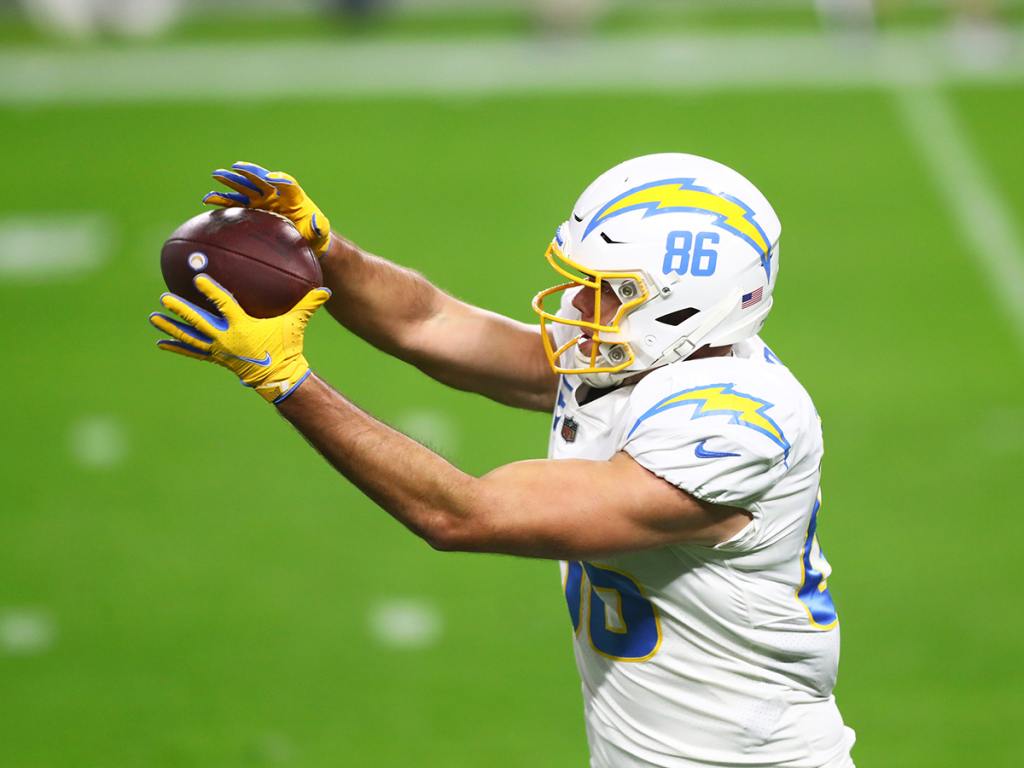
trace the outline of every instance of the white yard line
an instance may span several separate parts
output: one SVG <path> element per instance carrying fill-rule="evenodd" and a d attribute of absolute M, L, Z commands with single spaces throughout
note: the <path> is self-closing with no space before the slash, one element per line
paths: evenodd
<path fill-rule="evenodd" d="M 101 267 L 113 248 L 113 224 L 102 214 L 28 214 L 21 216 L 0 216 L 0 282 L 38 283 L 70 279 L 89 273 Z"/>
<path fill-rule="evenodd" d="M 506 92 L 636 91 L 719 91 L 731 89 L 868 87 L 943 82 L 1024 82 L 1024 45 L 1013 46 L 998 64 L 978 70 L 951 53 L 947 32 L 888 33 L 874 38 L 851 39 L 814 33 L 764 34 L 712 34 L 689 37 L 639 37 L 583 40 L 513 39 L 427 41 L 323 41 L 274 44 L 189 45 L 118 49 L 41 51 L 28 49 L 0 51 L 0 105 L 67 104 L 186 101 L 257 101 L 272 98 L 481 95 Z"/>
<path fill-rule="evenodd" d="M 416 409 L 401 413 L 395 420 L 395 428 L 450 460 L 457 455 L 460 443 L 458 426 L 451 416 L 442 411 L 431 409 Z"/>
<path fill-rule="evenodd" d="M 187 9 L 197 16 L 212 16 L 242 10 L 264 14 L 274 13 L 291 15 L 318 12 L 323 4 L 314 0 L 291 0 L 287 3 L 282 3 L 278 0 L 219 0 L 213 8 L 207 0 L 188 0 Z M 418 12 L 426 14 L 456 10 L 475 12 L 521 10 L 524 6 L 523 0 L 391 0 L 388 6 L 402 13 Z M 813 8 L 813 0 L 686 0 L 686 7 L 701 10 L 723 7 L 755 13 L 767 10 Z M 901 6 L 906 7 L 943 8 L 949 6 L 949 0 L 903 0 Z M 646 8 L 676 10 L 679 6 L 679 0 L 644 0 L 643 4 Z M 639 4 L 634 0 L 600 0 L 601 4 L 608 9 L 634 8 Z M 1000 0 L 1000 7 L 1007 8 L 1021 5 L 1022 0 Z"/>
<path fill-rule="evenodd" d="M 107 415 L 94 415 L 83 417 L 71 425 L 68 435 L 68 448 L 73 458 L 80 466 L 95 470 L 109 470 L 121 464 L 126 457 L 128 440 L 124 423 L 117 418 Z"/>
<path fill-rule="evenodd" d="M 15 656 L 37 655 L 48 650 L 54 645 L 56 637 L 56 624 L 52 615 L 47 611 L 36 608 L 10 608 L 0 608 L 0 654 Z"/>
<path fill-rule="evenodd" d="M 381 600 L 372 606 L 368 618 L 370 632 L 379 643 L 393 648 L 404 649 L 419 649 L 429 647 L 438 643 L 444 631 L 444 623 L 441 613 L 433 603 L 420 599 L 402 598 Z"/>
<path fill-rule="evenodd" d="M 1020 348 L 1024 352 L 1024 245 L 1013 214 L 1000 194 L 962 127 L 949 100 L 935 88 L 904 89 L 895 95 L 899 110 L 947 209 L 958 225 L 966 245 L 982 269 L 992 291 L 1010 322 Z"/>

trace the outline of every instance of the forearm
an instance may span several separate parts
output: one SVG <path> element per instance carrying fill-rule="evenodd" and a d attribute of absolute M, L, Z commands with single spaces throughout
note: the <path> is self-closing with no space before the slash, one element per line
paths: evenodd
<path fill-rule="evenodd" d="M 377 504 L 415 533 L 439 549 L 449 549 L 455 531 L 464 531 L 474 523 L 472 497 L 477 479 L 462 472 L 438 455 L 365 413 L 314 375 L 309 378 L 293 395 L 279 405 L 279 411 L 331 465 Z"/>
<path fill-rule="evenodd" d="M 366 414 L 315 376 L 309 377 L 278 409 L 339 472 L 382 508 L 437 549 L 499 553 L 553 559 L 586 559 L 684 542 L 714 544 L 733 536 L 750 518 L 744 511 L 704 504 L 650 473 L 625 454 L 618 454 L 609 461 L 579 460 L 533 460 L 505 465 L 479 478 L 464 473 L 436 454 Z"/>
<path fill-rule="evenodd" d="M 314 375 L 277 407 L 281 413 L 333 467 L 385 511 L 438 550 L 486 552 L 555 559 L 593 554 L 606 548 L 602 540 L 587 533 L 588 520 L 564 520 L 560 515 L 555 525 L 541 522 L 551 516 L 552 501 L 565 486 L 564 470 L 579 462 L 561 463 L 562 473 L 548 461 L 517 462 L 478 479 L 461 471 L 440 456 L 365 413 Z M 614 479 L 604 476 L 598 487 L 614 485 Z"/>
<path fill-rule="evenodd" d="M 445 297 L 444 293 L 416 272 L 373 255 L 336 233 L 332 233 L 331 243 L 321 262 L 325 284 L 334 294 L 326 307 L 337 321 L 357 335 L 386 352 L 404 359 L 410 354 L 411 340 L 417 327 L 428 321 L 438 310 Z"/>
<path fill-rule="evenodd" d="M 538 326 L 525 324 L 465 303 L 442 291 L 419 274 L 367 252 L 335 233 L 322 262 L 325 284 L 334 294 L 326 307 L 341 324 L 381 350 L 411 364 L 438 381 L 458 389 L 479 393 L 504 404 L 547 412 L 553 405 L 557 381 L 544 355 Z"/>

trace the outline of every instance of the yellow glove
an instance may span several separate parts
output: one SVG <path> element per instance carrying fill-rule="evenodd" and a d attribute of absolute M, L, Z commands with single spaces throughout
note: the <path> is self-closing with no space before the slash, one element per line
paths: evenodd
<path fill-rule="evenodd" d="M 265 210 L 280 214 L 291 220 L 302 235 L 310 244 L 318 257 L 322 257 L 327 250 L 330 240 L 330 222 L 317 205 L 311 200 L 292 176 L 284 172 L 270 171 L 258 165 L 245 162 L 237 162 L 232 165 L 231 170 L 219 169 L 213 172 L 212 177 L 230 188 L 235 192 L 210 192 L 202 198 L 204 204 L 232 207 L 240 206 Z"/>
<path fill-rule="evenodd" d="M 303 354 L 303 335 L 310 317 L 332 295 L 327 288 L 318 288 L 311 291 L 288 312 L 278 317 L 262 319 L 250 317 L 230 293 L 207 275 L 201 274 L 194 278 L 195 286 L 215 304 L 221 314 L 213 314 L 172 293 L 163 293 L 160 303 L 185 321 L 181 322 L 161 313 L 151 313 L 150 323 L 173 338 L 156 342 L 161 349 L 194 358 L 214 362 L 233 371 L 245 386 L 254 388 L 265 400 L 276 404 L 287 398 L 310 375 L 310 368 Z"/>

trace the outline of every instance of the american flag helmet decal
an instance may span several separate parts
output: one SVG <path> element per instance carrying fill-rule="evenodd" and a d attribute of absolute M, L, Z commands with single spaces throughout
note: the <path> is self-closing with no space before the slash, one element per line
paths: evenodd
<path fill-rule="evenodd" d="M 759 287 L 752 292 L 741 295 L 741 308 L 744 309 L 748 308 L 757 304 L 762 300 L 763 294 L 763 287 Z"/>

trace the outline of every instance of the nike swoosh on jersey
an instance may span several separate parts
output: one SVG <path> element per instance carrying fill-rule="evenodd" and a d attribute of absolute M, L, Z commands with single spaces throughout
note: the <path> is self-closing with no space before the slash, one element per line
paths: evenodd
<path fill-rule="evenodd" d="M 697 445 L 694 452 L 696 457 L 701 458 L 713 458 L 736 457 L 740 454 L 725 452 L 718 452 L 705 449 L 704 445 L 708 440 L 702 440 Z"/>
<path fill-rule="evenodd" d="M 272 360 L 270 353 L 267 351 L 262 359 L 258 359 L 235 355 L 231 356 L 235 358 L 247 362 L 263 367 L 267 367 L 271 364 Z"/>

